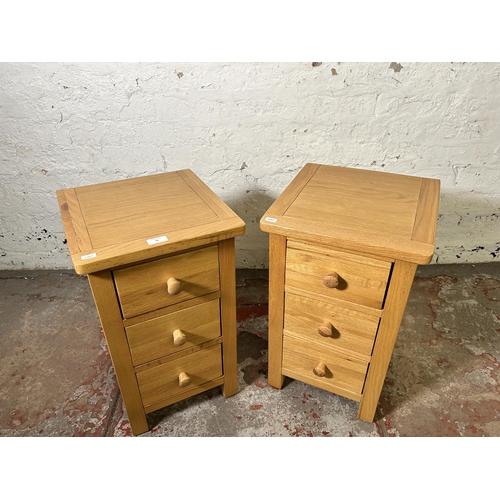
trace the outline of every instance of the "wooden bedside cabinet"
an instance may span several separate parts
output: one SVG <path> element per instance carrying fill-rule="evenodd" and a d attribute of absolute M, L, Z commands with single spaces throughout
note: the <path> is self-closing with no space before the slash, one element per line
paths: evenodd
<path fill-rule="evenodd" d="M 377 405 L 417 266 L 431 262 L 434 251 L 440 184 L 439 180 L 351 168 L 313 164 L 307 164 L 262 217 L 259 227 L 270 234 L 269 275 L 269 321 L 268 384 L 281 389 L 285 375 L 359 402 L 358 418 L 373 422 Z"/>
<path fill-rule="evenodd" d="M 228 207 L 189 169 L 172 172 L 56 191 L 71 258 L 77 273 L 87 274 L 133 433 L 137 435 L 149 430 L 145 414 L 220 385 L 225 398 L 237 393 L 235 249 L 235 237 L 245 232 L 245 223 Z"/>

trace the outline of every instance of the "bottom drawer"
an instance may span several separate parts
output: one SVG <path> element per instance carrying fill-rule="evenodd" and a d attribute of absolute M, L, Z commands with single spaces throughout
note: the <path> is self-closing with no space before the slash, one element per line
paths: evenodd
<path fill-rule="evenodd" d="M 154 367 L 150 369 L 137 373 L 137 378 L 144 406 L 150 405 L 167 398 L 204 384 L 218 377 L 222 376 L 222 358 L 221 345 L 219 344 L 212 347 L 198 351 Z M 186 385 L 181 387 L 179 377 L 182 372 L 189 377 L 190 382 Z"/>
<path fill-rule="evenodd" d="M 312 385 L 350 398 L 359 401 L 361 396 L 368 366 L 368 362 L 360 359 L 322 348 L 311 341 L 305 341 L 290 335 L 285 335 L 283 345 L 283 356 L 282 369 L 283 375 L 299 380 Z M 322 362 L 325 366 L 320 366 Z"/>

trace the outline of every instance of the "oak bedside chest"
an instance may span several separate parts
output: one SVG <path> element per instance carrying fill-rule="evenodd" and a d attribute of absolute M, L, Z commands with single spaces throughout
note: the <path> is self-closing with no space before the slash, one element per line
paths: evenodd
<path fill-rule="evenodd" d="M 285 376 L 302 381 L 359 402 L 358 418 L 373 422 L 378 402 L 417 266 L 431 262 L 434 250 L 440 187 L 439 180 L 351 168 L 307 163 L 259 221 L 261 230 L 270 233 L 269 276 L 269 321 L 268 384 L 281 389 Z"/>
<path fill-rule="evenodd" d="M 137 435 L 149 431 L 146 414 L 214 387 L 221 386 L 225 398 L 237 393 L 236 329 L 235 237 L 245 232 L 245 223 L 211 191 L 191 170 L 178 171 L 56 191 L 72 262 L 77 273 L 87 274 L 133 433 Z"/>

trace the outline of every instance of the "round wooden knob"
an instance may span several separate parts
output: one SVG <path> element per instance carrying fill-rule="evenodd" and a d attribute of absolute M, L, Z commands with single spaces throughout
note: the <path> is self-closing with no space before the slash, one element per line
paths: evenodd
<path fill-rule="evenodd" d="M 179 329 L 175 329 L 173 333 L 173 341 L 174 345 L 179 346 L 184 344 L 187 340 L 186 334 Z"/>
<path fill-rule="evenodd" d="M 167 284 L 167 290 L 169 295 L 174 295 L 178 294 L 181 290 L 182 286 L 181 282 L 176 279 L 172 277 L 168 279 Z"/>
<path fill-rule="evenodd" d="M 184 372 L 183 372 L 179 374 L 179 386 L 181 387 L 185 387 L 191 383 L 191 380 L 189 376 Z"/>
<path fill-rule="evenodd" d="M 317 376 L 320 377 L 324 377 L 326 373 L 326 367 L 325 363 L 321 362 L 313 369 L 313 373 Z"/>
<path fill-rule="evenodd" d="M 339 275 L 335 272 L 330 272 L 324 277 L 323 282 L 326 287 L 331 288 L 337 288 L 339 284 Z"/>
<path fill-rule="evenodd" d="M 318 332 L 321 336 L 326 337 L 331 337 L 333 334 L 333 326 L 329 321 L 325 321 L 318 329 Z"/>

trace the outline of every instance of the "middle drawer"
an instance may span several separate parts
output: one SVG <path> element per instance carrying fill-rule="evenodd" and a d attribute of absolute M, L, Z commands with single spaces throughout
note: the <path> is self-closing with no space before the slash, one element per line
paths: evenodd
<path fill-rule="evenodd" d="M 118 270 L 114 272 L 114 278 L 124 318 L 129 318 L 219 290 L 218 245 L 204 248 L 160 259 L 155 261 Z"/>
<path fill-rule="evenodd" d="M 378 315 L 345 308 L 333 303 L 323 302 L 292 294 L 288 292 L 285 297 L 285 307 L 284 330 L 295 333 L 304 339 L 318 342 L 326 347 L 337 347 L 371 356 L 375 337 L 380 319 Z"/>
<path fill-rule="evenodd" d="M 130 326 L 125 327 L 134 366 L 142 364 L 174 353 L 202 343 L 220 336 L 220 317 L 219 300 L 215 299 L 162 316 Z"/>

